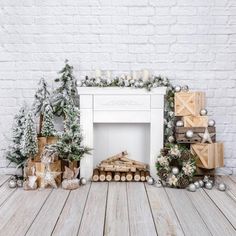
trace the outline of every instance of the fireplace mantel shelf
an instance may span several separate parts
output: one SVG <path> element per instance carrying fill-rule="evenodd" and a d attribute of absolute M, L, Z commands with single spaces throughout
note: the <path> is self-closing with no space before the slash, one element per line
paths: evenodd
<path fill-rule="evenodd" d="M 80 97 L 80 121 L 82 130 L 84 137 L 84 145 L 94 148 L 94 124 L 99 123 L 116 124 L 114 123 L 132 124 L 143 123 L 150 124 L 150 155 L 149 162 L 151 175 L 155 177 L 156 175 L 155 165 L 156 157 L 163 146 L 164 106 L 164 96 L 166 92 L 166 87 L 161 87 L 155 88 L 150 91 L 143 89 L 130 88 L 108 87 L 105 88 L 101 87 L 78 87 L 78 93 Z M 93 161 L 93 154 L 91 155 L 87 155 L 82 159 L 80 164 L 81 176 L 88 178 L 91 178 L 94 166 Z"/>

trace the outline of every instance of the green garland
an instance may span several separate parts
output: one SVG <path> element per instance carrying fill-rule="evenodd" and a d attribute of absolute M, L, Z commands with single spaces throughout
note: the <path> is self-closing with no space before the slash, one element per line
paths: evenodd
<path fill-rule="evenodd" d="M 164 184 L 165 183 L 167 186 L 172 187 L 183 188 L 187 187 L 190 182 L 191 182 L 196 170 L 196 167 L 195 158 L 191 153 L 185 146 L 181 145 L 174 144 L 170 144 L 165 146 L 166 147 L 162 149 L 160 154 L 157 159 L 156 167 L 158 172 L 158 175 Z"/>
<path fill-rule="evenodd" d="M 172 143 L 175 141 L 174 134 L 175 115 L 174 114 L 174 88 L 170 83 L 168 78 L 159 76 L 153 76 L 146 80 L 144 80 L 141 78 L 135 80 L 126 76 L 111 78 L 101 78 L 103 77 L 95 78 L 89 78 L 87 75 L 85 78 L 77 83 L 79 87 L 121 87 L 142 88 L 146 88 L 149 92 L 152 88 L 163 87 L 167 88 L 165 99 L 164 122 L 165 125 L 164 130 L 164 141 L 167 145 L 167 143 Z"/>

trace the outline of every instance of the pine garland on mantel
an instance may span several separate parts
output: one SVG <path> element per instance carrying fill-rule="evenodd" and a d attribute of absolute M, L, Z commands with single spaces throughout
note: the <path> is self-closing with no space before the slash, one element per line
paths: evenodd
<path fill-rule="evenodd" d="M 164 122 L 165 125 L 164 130 L 164 137 L 165 143 L 172 143 L 175 141 L 174 134 L 175 115 L 174 114 L 174 86 L 170 82 L 168 78 L 159 76 L 152 76 L 147 79 L 140 78 L 138 79 L 134 79 L 129 75 L 119 77 L 111 78 L 100 77 L 94 78 L 90 78 L 87 76 L 82 80 L 78 81 L 77 85 L 80 87 L 128 87 L 140 89 L 146 89 L 150 92 L 152 88 L 163 87 L 167 88 L 165 99 Z"/>

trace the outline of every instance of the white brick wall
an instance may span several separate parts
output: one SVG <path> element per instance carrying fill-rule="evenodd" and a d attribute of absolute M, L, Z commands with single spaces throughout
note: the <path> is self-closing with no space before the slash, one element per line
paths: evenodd
<path fill-rule="evenodd" d="M 83 76 L 96 68 L 112 70 L 116 74 L 146 68 L 156 73 L 168 76 L 175 84 L 189 84 L 191 88 L 203 90 L 207 93 L 207 107 L 211 116 L 217 121 L 217 139 L 225 142 L 225 159 L 226 166 L 236 169 L 236 47 L 236 0 L 230 0 L 73 0 L 0 0 L 0 108 L 0 147 L 1 151 L 0 164 L 1 169 L 6 165 L 4 153 L 8 143 L 13 116 L 24 100 L 31 101 L 37 83 L 41 76 L 45 76 L 51 85 L 56 73 L 62 66 L 66 57 L 75 68 L 75 73 L 78 78 Z"/>

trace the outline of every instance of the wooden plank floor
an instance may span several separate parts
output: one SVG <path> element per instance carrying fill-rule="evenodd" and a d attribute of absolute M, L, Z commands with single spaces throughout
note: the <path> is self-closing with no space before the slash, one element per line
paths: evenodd
<path fill-rule="evenodd" d="M 159 188 L 142 183 L 89 183 L 85 186 L 73 191 L 68 191 L 61 189 L 51 189 L 31 191 L 25 191 L 21 189 L 9 189 L 7 185 L 7 176 L 0 176 L 0 236 L 20 236 L 24 235 L 33 236 L 42 235 L 46 236 L 51 235 L 72 236 L 77 235 L 84 236 L 88 236 L 92 235 L 97 236 L 103 235 L 110 236 L 144 236 L 167 235 L 199 235 L 203 236 L 208 235 L 230 236 L 236 235 L 236 177 L 217 177 L 217 181 L 224 181 L 227 185 L 229 189 L 225 192 L 221 192 L 216 189 L 210 190 L 201 189 L 194 193 L 189 192 L 185 190 L 179 190 L 167 188 Z"/>

